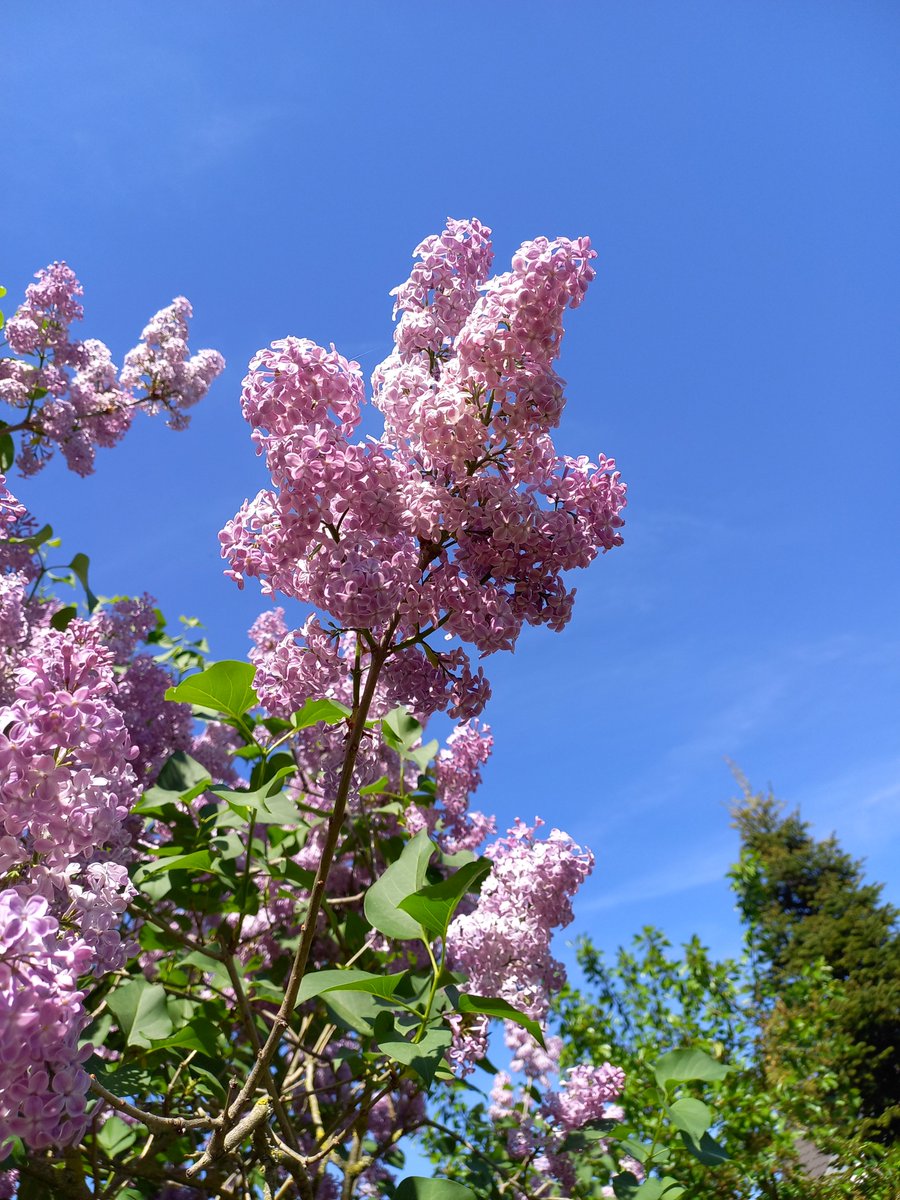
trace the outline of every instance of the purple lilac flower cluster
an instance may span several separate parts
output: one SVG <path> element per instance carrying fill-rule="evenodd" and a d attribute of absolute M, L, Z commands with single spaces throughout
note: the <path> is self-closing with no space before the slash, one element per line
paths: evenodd
<path fill-rule="evenodd" d="M 71 335 L 71 325 L 83 318 L 82 287 L 72 270 L 63 262 L 56 262 L 36 273 L 37 282 L 27 286 L 25 300 L 6 324 L 6 343 L 17 357 L 0 357 L 0 399 L 19 413 L 19 419 L 7 423 L 7 433 L 21 433 L 21 446 L 17 461 L 22 474 L 31 475 L 42 468 L 58 447 L 70 468 L 82 476 L 93 472 L 96 448 L 116 445 L 127 431 L 139 409 L 152 414 L 164 408 L 172 428 L 184 428 L 189 420 L 185 411 L 198 402 L 224 368 L 224 360 L 216 351 L 202 350 L 192 356 L 187 343 L 191 306 L 183 296 L 158 313 L 143 330 L 141 342 L 127 354 L 122 372 L 118 373 L 108 347 L 98 339 L 75 340 Z"/>
<path fill-rule="evenodd" d="M 121 967 L 132 949 L 121 940 L 118 923 L 134 891 L 120 858 L 125 846 L 123 823 L 138 792 L 131 761 L 135 754 L 123 718 L 114 703 L 115 687 L 111 653 L 102 646 L 98 631 L 77 620 L 65 631 L 39 630 L 16 672 L 13 699 L 0 713 L 0 962 L 0 1027 L 17 1031 L 3 1057 L 0 1091 L 0 1145 L 15 1134 L 35 1147 L 74 1140 L 83 1132 L 87 1082 L 76 1040 L 87 1022 L 77 979 L 92 969 L 97 975 Z"/>
<path fill-rule="evenodd" d="M 243 388 L 242 407 L 273 483 L 245 505 L 220 535 L 230 574 L 241 586 L 247 577 L 259 578 L 264 594 L 292 597 L 331 615 L 333 631 L 314 618 L 271 651 L 257 683 L 265 703 L 274 709 L 295 709 L 310 695 L 333 694 L 353 660 L 339 652 L 334 631 L 365 631 L 379 641 L 389 634 L 396 653 L 383 670 L 395 677 L 395 690 L 421 719 L 442 708 L 461 720 L 479 715 L 490 692 L 482 670 L 473 671 L 461 646 L 438 652 L 426 640 L 440 629 L 484 654 L 513 647 L 524 623 L 561 629 L 569 619 L 574 593 L 563 584 L 562 574 L 620 543 L 625 490 L 612 460 L 559 456 L 549 435 L 563 411 L 563 382 L 552 368 L 560 348 L 563 312 L 579 304 L 594 273 L 589 239 L 528 242 L 515 254 L 511 271 L 488 281 L 491 256 L 488 228 L 474 221 L 450 221 L 444 234 L 423 241 L 412 277 L 395 291 L 400 316 L 392 354 L 375 370 L 373 403 L 384 413 L 385 431 L 380 441 L 350 442 L 360 420 L 365 388 L 358 364 L 301 338 L 285 338 L 254 356 Z"/>
<path fill-rule="evenodd" d="M 90 1049 L 78 1049 L 77 1041 L 87 1022 L 78 978 L 120 969 L 136 948 L 122 938 L 121 921 L 134 891 L 125 866 L 133 854 L 126 820 L 142 784 L 174 749 L 191 749 L 220 766 L 227 737 L 214 725 L 198 738 L 192 732 L 189 706 L 166 704 L 162 695 L 173 679 L 164 668 L 136 649 L 158 622 L 151 597 L 119 600 L 60 631 L 48 625 L 57 603 L 29 593 L 38 568 L 32 549 L 9 538 L 27 536 L 33 523 L 0 476 L 0 635 L 3 650 L 0 709 L 0 1028 L 7 1033 L 0 1073 L 0 1147 L 11 1136 L 20 1136 L 33 1148 L 77 1140 L 83 1133 L 87 1076 L 80 1064 Z"/>
<path fill-rule="evenodd" d="M 576 845 L 569 836 L 554 828 L 546 839 L 540 841 L 535 835 L 542 821 L 530 827 L 518 820 L 505 838 L 499 839 L 485 851 L 493 864 L 473 912 L 455 917 L 448 934 L 448 952 L 454 967 L 468 972 L 468 986 L 475 994 L 500 997 L 539 1021 L 545 1018 L 551 993 L 560 989 L 565 980 L 564 967 L 549 953 L 553 931 L 569 924 L 573 918 L 571 899 L 593 868 L 593 854 Z"/>
<path fill-rule="evenodd" d="M 562 1042 L 558 1037 L 548 1037 L 544 1049 L 518 1026 L 507 1023 L 507 1044 L 514 1054 L 509 1070 L 518 1077 L 518 1084 L 507 1072 L 497 1071 L 492 1088 L 489 1114 L 492 1120 L 505 1126 L 508 1152 L 514 1160 L 531 1159 L 531 1168 L 540 1176 L 553 1178 L 567 1190 L 575 1186 L 574 1164 L 562 1148 L 567 1134 L 599 1120 L 621 1120 L 624 1112 L 616 1103 L 625 1086 L 624 1071 L 607 1063 L 598 1066 L 579 1064 L 568 1069 L 562 1077 L 558 1091 L 550 1089 L 551 1077 L 558 1073 Z M 621 1170 L 633 1170 L 639 1179 L 644 1178 L 640 1168 L 634 1169 L 634 1159 L 621 1161 Z M 535 1100 L 536 1086 L 546 1093 L 540 1105 Z M 601 1138 L 597 1147 L 608 1152 L 611 1143 Z"/>

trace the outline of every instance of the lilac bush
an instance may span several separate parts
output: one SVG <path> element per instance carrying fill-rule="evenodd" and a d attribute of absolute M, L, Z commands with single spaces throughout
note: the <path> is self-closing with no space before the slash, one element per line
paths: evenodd
<path fill-rule="evenodd" d="M 606 1187 L 627 1158 L 610 1156 L 623 1073 L 610 1063 L 574 1066 L 554 1091 L 560 1048 L 546 1023 L 566 974 L 551 949 L 594 862 L 591 852 L 537 818 L 497 836 L 495 818 L 470 806 L 494 741 L 481 716 L 491 693 L 482 659 L 513 647 L 525 625 L 564 628 L 575 600 L 567 573 L 620 545 L 625 489 L 612 459 L 559 455 L 550 436 L 564 414 L 564 382 L 556 372 L 566 311 L 584 300 L 596 257 L 588 239 L 536 239 L 521 246 L 507 272 L 492 277 L 490 230 L 476 220 L 454 221 L 418 246 L 410 277 L 396 289 L 394 349 L 373 372 L 371 402 L 383 417 L 383 435 L 354 442 L 367 392 L 358 364 L 300 337 L 278 340 L 252 358 L 240 402 L 271 480 L 221 531 L 227 573 L 241 586 L 254 579 L 272 606 L 252 624 L 248 662 L 207 662 L 204 641 L 169 633 L 150 596 L 97 601 L 81 554 L 61 569 L 84 591 L 84 605 L 64 604 L 48 554 L 55 542 L 0 481 L 0 777 L 0 1028 L 11 1047 L 0 1067 L 1 1188 L 48 1186 L 56 1196 L 350 1199 L 355 1196 L 464 1200 L 480 1193 L 447 1178 L 399 1180 L 406 1138 L 440 1126 L 438 1097 L 464 1097 L 488 1060 L 492 1022 L 501 1022 L 509 1070 L 495 1074 L 491 1112 L 498 1125 L 498 1149 L 485 1195 L 595 1196 L 578 1175 L 571 1138 L 601 1124 L 598 1186 Z M 93 470 L 95 448 L 119 442 L 137 411 L 162 412 L 177 430 L 225 365 L 218 353 L 188 349 L 189 302 L 180 297 L 151 320 L 119 372 L 103 342 L 73 340 L 70 328 L 83 317 L 80 284 L 64 263 L 42 270 L 5 329 L 11 356 L 0 360 L 0 397 L 13 411 L 0 433 L 3 465 L 31 475 L 58 450 L 80 475 Z M 425 731 L 437 711 L 458 722 L 443 749 Z"/>

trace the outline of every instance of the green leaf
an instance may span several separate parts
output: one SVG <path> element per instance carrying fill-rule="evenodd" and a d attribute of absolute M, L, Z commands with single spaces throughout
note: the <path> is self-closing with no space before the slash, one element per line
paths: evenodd
<path fill-rule="evenodd" d="M 696 1141 L 700 1140 L 712 1123 L 712 1114 L 707 1105 L 697 1099 L 689 1098 L 684 1098 L 678 1100 L 668 1107 L 668 1115 L 675 1126 Z"/>
<path fill-rule="evenodd" d="M 542 1031 L 538 1023 L 502 999 L 496 998 L 481 997 L 464 993 L 455 993 L 455 989 L 446 989 L 457 1012 L 471 1014 L 482 1014 L 499 1019 L 509 1020 L 521 1026 L 543 1047 L 545 1045 Z"/>
<path fill-rule="evenodd" d="M 388 744 L 394 748 L 405 752 L 421 737 L 423 730 L 422 726 L 405 707 L 400 706 L 386 715 L 381 721 L 382 731 Z"/>
<path fill-rule="evenodd" d="M 109 1157 L 114 1157 L 130 1147 L 137 1138 L 137 1129 L 129 1125 L 118 1116 L 112 1115 L 107 1118 L 97 1134 L 97 1142 Z"/>
<path fill-rule="evenodd" d="M 576 1151 L 581 1152 L 596 1152 L 598 1142 L 608 1138 L 609 1134 L 615 1131 L 620 1122 L 609 1120 L 597 1123 L 606 1127 L 604 1128 L 590 1126 L 568 1133 L 560 1149 L 564 1152 Z"/>
<path fill-rule="evenodd" d="M 154 1090 L 155 1075 L 146 1066 L 121 1066 L 115 1071 L 106 1070 L 108 1064 L 93 1055 L 84 1066 L 87 1072 L 94 1076 L 110 1091 L 121 1098 Z"/>
<path fill-rule="evenodd" d="M 189 870 L 193 872 L 203 871 L 208 872 L 214 869 L 214 863 L 209 850 L 200 850 L 187 853 L 170 855 L 155 862 L 142 864 L 135 873 L 134 882 L 138 886 L 144 879 L 174 870 Z"/>
<path fill-rule="evenodd" d="M 11 545 L 25 545 L 36 551 L 41 545 L 48 544 L 55 547 L 61 545 L 61 540 L 57 538 L 53 540 L 53 529 L 49 524 L 45 524 L 38 532 L 27 537 L 11 537 L 7 539 Z M 2 428 L 0 428 L 0 433 L 2 433 Z"/>
<path fill-rule="evenodd" d="M 486 857 L 465 865 L 438 884 L 429 885 L 406 897 L 398 903 L 398 907 L 411 916 L 430 933 L 437 937 L 444 936 L 459 902 L 466 893 L 478 891 L 483 880 L 490 872 L 492 864 Z"/>
<path fill-rule="evenodd" d="M 204 782 L 211 784 L 210 776 L 207 769 L 183 751 L 175 751 L 165 762 L 159 772 L 155 787 L 167 791 L 176 792 L 181 796 L 188 791 L 192 791 L 200 784 Z"/>
<path fill-rule="evenodd" d="M 379 1047 L 389 1058 L 413 1069 L 426 1086 L 430 1085 L 438 1068 L 444 1060 L 444 1053 L 452 1041 L 452 1035 L 449 1029 L 440 1027 L 427 1031 L 420 1041 L 414 1042 L 399 1038 L 387 1038 L 379 1041 Z"/>
<path fill-rule="evenodd" d="M 15 459 L 15 447 L 12 435 L 3 432 L 0 436 L 0 473 L 5 473 L 13 466 Z"/>
<path fill-rule="evenodd" d="M 227 660 L 223 660 L 194 675 L 190 676 L 174 687 L 165 691 L 165 700 L 193 704 L 199 707 L 239 718 L 258 704 L 258 698 L 252 685 L 256 669 L 249 663 Z"/>
<path fill-rule="evenodd" d="M 688 1134 L 683 1131 L 680 1135 L 685 1146 L 692 1155 L 705 1165 L 712 1166 L 719 1165 L 729 1160 L 729 1156 L 723 1147 L 712 1138 L 708 1133 L 704 1133 L 698 1141 L 694 1139 Z"/>
<path fill-rule="evenodd" d="M 438 752 L 439 746 L 437 739 L 433 739 L 422 746 L 408 749 L 405 752 L 405 757 L 414 762 L 419 768 L 421 772 L 425 771 L 428 765 Z"/>
<path fill-rule="evenodd" d="M 167 1008 L 165 988 L 158 984 L 150 984 L 146 979 L 137 978 L 117 988 L 107 996 L 107 1004 L 113 1013 L 128 1045 L 149 1048 L 153 1041 L 169 1037 L 173 1032 L 173 1025 Z"/>
<path fill-rule="evenodd" d="M 319 723 L 324 723 L 332 725 L 339 723 L 351 715 L 351 709 L 339 702 L 329 699 L 307 700 L 301 709 L 291 715 L 291 725 L 299 731 Z"/>
<path fill-rule="evenodd" d="M 151 1050 L 157 1050 L 182 1047 L 201 1051 L 209 1057 L 215 1057 L 217 1053 L 218 1032 L 215 1026 L 209 1021 L 203 1018 L 197 1018 L 176 1031 L 172 1036 L 159 1041 L 154 1040 Z"/>
<path fill-rule="evenodd" d="M 303 977 L 298 994 L 297 1003 L 302 1003 L 325 992 L 344 991 L 364 992 L 387 998 L 392 997 L 407 972 L 400 972 L 390 975 L 377 975 L 364 971 L 355 969 L 335 970 L 312 971 Z"/>
<path fill-rule="evenodd" d="M 636 1176 L 630 1172 L 623 1172 L 614 1176 L 611 1181 L 614 1195 L 617 1200 L 631 1200 L 636 1194 L 640 1185 Z"/>
<path fill-rule="evenodd" d="M 424 931 L 419 923 L 399 907 L 400 901 L 421 889 L 425 881 L 427 867 L 435 848 L 425 830 L 421 830 L 404 848 L 400 856 L 367 891 L 364 904 L 365 915 L 371 926 L 388 937 L 402 940 L 424 937 Z"/>
<path fill-rule="evenodd" d="M 417 1177 L 406 1177 L 398 1186 L 395 1193 L 395 1200 L 478 1200 L 475 1193 L 462 1185 L 445 1179 Z"/>
<path fill-rule="evenodd" d="M 670 1082 L 703 1081 L 716 1081 L 725 1077 L 733 1068 L 717 1061 L 700 1049 L 694 1048 L 675 1049 L 665 1054 L 651 1066 L 660 1087 L 665 1088 Z"/>
<path fill-rule="evenodd" d="M 324 1003 L 339 1023 L 367 1037 L 371 1037 L 374 1032 L 374 1022 L 384 1010 L 381 999 L 370 993 L 339 991 L 330 991 L 323 994 Z"/>
<path fill-rule="evenodd" d="M 50 619 L 49 623 L 52 628 L 58 631 L 64 631 L 77 615 L 77 609 L 75 605 L 71 605 L 58 609 Z"/>
<path fill-rule="evenodd" d="M 88 575 L 90 562 L 88 556 L 83 553 L 78 553 L 73 558 L 68 566 L 78 579 L 84 589 L 89 611 L 93 612 L 99 602 L 89 586 Z"/>
<path fill-rule="evenodd" d="M 390 784 L 387 776 L 383 776 L 373 783 L 360 788 L 359 792 L 359 796 L 377 795 L 389 790 Z"/>
<path fill-rule="evenodd" d="M 261 810 L 265 811 L 267 803 L 281 791 L 279 785 L 284 778 L 296 773 L 296 766 L 292 764 L 284 766 L 277 770 L 275 774 L 259 787 L 253 790 L 245 789 L 211 788 L 213 794 L 227 803 L 236 807 L 254 812 Z"/>

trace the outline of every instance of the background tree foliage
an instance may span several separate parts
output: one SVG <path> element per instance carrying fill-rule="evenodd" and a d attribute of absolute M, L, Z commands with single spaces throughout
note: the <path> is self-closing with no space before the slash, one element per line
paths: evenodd
<path fill-rule="evenodd" d="M 893 1142 L 900 1131 L 900 936 L 897 925 L 897 910 L 881 901 L 882 886 L 865 881 L 861 864 L 843 851 L 833 836 L 817 841 L 797 812 L 786 814 L 773 795 L 753 795 L 748 788 L 734 814 L 742 842 L 740 862 L 732 876 L 749 946 L 758 965 L 757 999 L 767 1012 L 767 1042 L 775 1071 L 784 1055 L 783 1004 L 778 1001 L 814 962 L 826 963 L 836 984 L 829 997 L 829 1020 L 834 1029 L 829 1054 L 843 1089 L 858 1096 L 860 1132 L 879 1141 Z M 819 1018 L 823 998 L 813 989 L 803 1010 L 812 1024 Z"/>
<path fill-rule="evenodd" d="M 797 813 L 785 814 L 779 801 L 747 790 L 732 814 L 741 836 L 741 853 L 731 877 L 744 927 L 744 950 L 739 958 L 716 959 L 697 937 L 676 949 L 659 929 L 645 928 L 609 958 L 588 938 L 578 946 L 583 985 L 566 989 L 555 1009 L 556 1027 L 565 1044 L 561 1065 L 609 1060 L 621 1065 L 628 1076 L 622 1104 L 633 1151 L 648 1143 L 665 1146 L 665 1169 L 694 1200 L 893 1200 L 900 1194 L 900 1153 L 896 1147 L 898 970 L 896 912 L 880 901 L 881 886 L 864 881 L 861 865 L 843 852 L 834 837 L 817 841 Z M 684 1083 L 677 1109 L 708 1108 L 712 1119 L 705 1155 L 660 1103 L 654 1061 L 665 1046 L 694 1048 L 736 1068 L 720 1079 Z M 473 1170 L 473 1149 L 489 1158 L 498 1135 L 483 1104 L 475 1103 L 454 1114 L 470 1145 L 456 1149 L 461 1176 Z M 452 1139 L 439 1142 L 445 1164 Z"/>

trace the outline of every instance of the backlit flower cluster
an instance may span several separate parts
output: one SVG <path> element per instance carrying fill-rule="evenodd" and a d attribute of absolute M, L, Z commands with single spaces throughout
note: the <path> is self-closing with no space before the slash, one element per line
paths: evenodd
<path fill-rule="evenodd" d="M 495 831 L 495 819 L 479 811 L 469 811 L 469 797 L 481 784 L 481 766 L 487 762 L 493 746 L 493 738 L 488 726 L 479 729 L 477 722 L 473 721 L 459 726 L 449 735 L 446 748 L 440 752 L 435 765 L 436 796 L 441 805 L 442 828 L 440 838 L 441 845 L 449 853 L 474 849 Z"/>
<path fill-rule="evenodd" d="M 373 402 L 385 416 L 381 440 L 349 441 L 360 421 L 365 388 L 358 364 L 302 338 L 284 338 L 254 356 L 243 388 L 242 407 L 273 484 L 246 503 L 219 536 L 233 579 L 259 578 L 264 594 L 294 598 L 330 615 L 331 627 L 316 619 L 272 649 L 261 685 L 264 701 L 293 709 L 349 672 L 352 655 L 338 651 L 334 631 L 363 631 L 362 663 L 368 667 L 373 643 L 392 646 L 395 654 L 381 669 L 395 678 L 394 689 L 422 719 L 441 708 L 462 720 L 478 715 L 490 692 L 482 670 L 473 671 L 460 644 L 440 652 L 427 640 L 439 630 L 484 654 L 513 647 L 524 623 L 561 629 L 570 617 L 573 595 L 562 575 L 618 544 L 626 491 L 611 460 L 559 456 L 549 435 L 563 411 L 563 382 L 555 372 L 565 310 L 580 303 L 594 274 L 588 239 L 538 239 L 521 247 L 509 272 L 488 280 L 491 256 L 488 228 L 474 221 L 450 221 L 445 232 L 422 243 L 411 278 L 395 290 L 399 317 L 393 353 L 375 370 Z"/>
<path fill-rule="evenodd" d="M 554 931 L 569 924 L 573 920 L 572 898 L 593 868 L 594 856 L 556 828 L 543 840 L 535 836 L 542 822 L 529 826 L 518 820 L 505 837 L 490 845 L 485 852 L 492 860 L 492 871 L 484 883 L 473 912 L 455 917 L 448 934 L 448 953 L 455 968 L 467 971 L 469 990 L 479 995 L 500 997 L 538 1021 L 546 1016 L 551 994 L 559 990 L 565 981 L 564 967 L 549 952 Z"/>
<path fill-rule="evenodd" d="M 507 1152 L 514 1161 L 528 1160 L 538 1195 L 543 1181 L 552 1177 L 568 1192 L 575 1184 L 574 1164 L 563 1148 L 567 1134 L 598 1122 L 622 1120 L 623 1111 L 616 1103 L 625 1086 L 624 1071 L 607 1063 L 600 1065 L 578 1064 L 568 1069 L 561 1078 L 558 1091 L 550 1088 L 551 1080 L 558 1072 L 563 1043 L 559 1037 L 546 1037 L 546 1047 L 541 1047 L 520 1026 L 507 1022 L 506 1041 L 513 1055 L 508 1071 L 496 1072 L 491 1092 L 490 1118 L 506 1131 Z M 596 1149 L 609 1153 L 610 1141 L 599 1138 Z M 633 1160 L 620 1160 L 620 1170 L 630 1170 Z M 538 1089 L 544 1092 L 543 1102 L 535 1102 Z"/>
<path fill-rule="evenodd" d="M 492 869 L 471 912 L 456 915 L 448 930 L 447 953 L 452 969 L 465 971 L 468 990 L 477 995 L 501 998 L 536 1020 L 544 1021 L 553 995 L 565 982 L 564 966 L 550 954 L 553 933 L 573 920 L 572 898 L 593 868 L 593 855 L 556 828 L 543 841 L 535 837 L 541 821 L 530 827 L 518 820 L 505 838 L 499 839 L 484 851 L 492 860 Z M 451 1017 L 455 1041 L 449 1055 L 453 1063 L 466 1074 L 487 1050 L 487 1020 L 479 1017 L 467 1020 Z M 520 1056 L 542 1052 L 528 1033 L 508 1025 L 507 1034 Z"/>
<path fill-rule="evenodd" d="M 96 448 L 118 444 L 139 410 L 153 413 L 165 408 L 172 428 L 184 428 L 188 421 L 185 411 L 199 401 L 225 366 L 217 351 L 202 350 L 192 355 L 187 345 L 190 304 L 182 296 L 158 313 L 145 328 L 139 345 L 127 353 L 122 373 L 118 372 L 108 347 L 98 339 L 73 339 L 70 326 L 83 318 L 82 288 L 72 269 L 57 261 L 36 274 L 37 282 L 27 286 L 25 300 L 4 327 L 7 344 L 17 357 L 0 357 L 0 399 L 16 410 L 7 424 L 7 432 L 20 434 L 21 442 L 17 462 L 24 475 L 38 472 L 58 447 L 70 468 L 83 476 L 93 471 Z"/>

